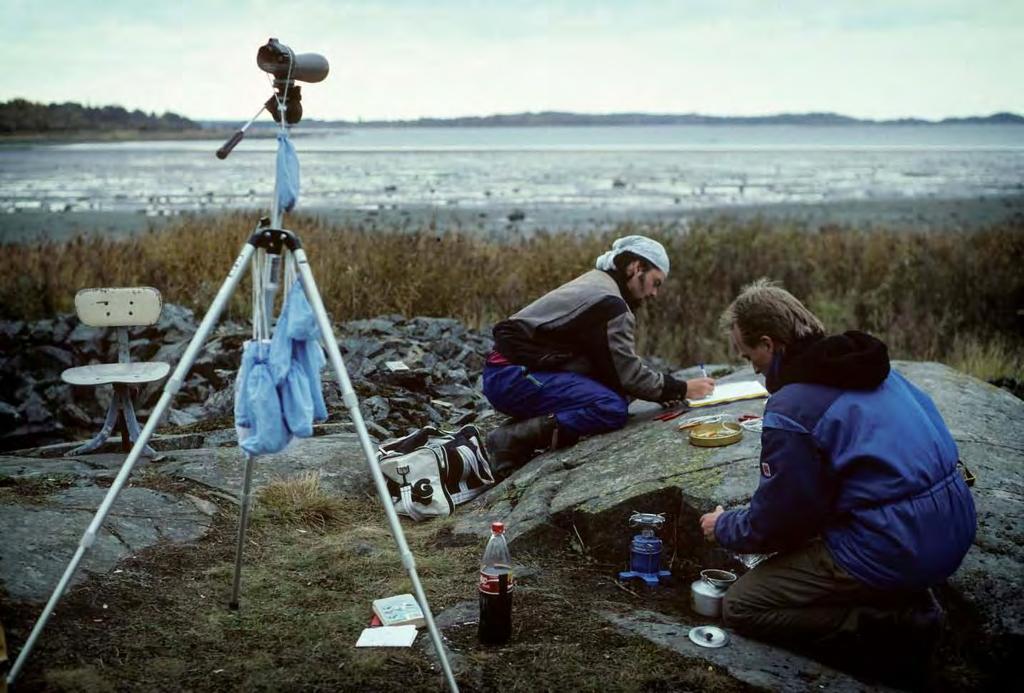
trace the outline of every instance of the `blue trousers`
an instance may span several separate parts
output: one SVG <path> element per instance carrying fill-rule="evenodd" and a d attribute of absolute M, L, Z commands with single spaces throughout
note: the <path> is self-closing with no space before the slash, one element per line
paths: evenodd
<path fill-rule="evenodd" d="M 626 424 L 628 403 L 623 396 L 593 379 L 576 373 L 552 371 L 530 372 L 524 366 L 486 364 L 483 373 L 483 392 L 497 411 L 517 419 L 526 419 L 550 414 L 554 414 L 561 429 L 577 436 L 598 434 L 622 428 Z"/>

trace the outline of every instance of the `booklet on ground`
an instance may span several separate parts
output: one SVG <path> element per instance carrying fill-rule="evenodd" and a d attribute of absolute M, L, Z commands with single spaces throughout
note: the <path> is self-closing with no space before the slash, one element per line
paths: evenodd
<path fill-rule="evenodd" d="M 418 632 L 414 625 L 401 625 L 399 626 L 383 626 L 364 629 L 356 643 L 356 647 L 408 647 L 412 645 Z"/>
<path fill-rule="evenodd" d="M 374 600 L 372 604 L 373 611 L 379 618 L 383 626 L 404 625 L 420 626 L 425 625 L 425 617 L 419 605 L 411 594 L 402 594 Z"/>

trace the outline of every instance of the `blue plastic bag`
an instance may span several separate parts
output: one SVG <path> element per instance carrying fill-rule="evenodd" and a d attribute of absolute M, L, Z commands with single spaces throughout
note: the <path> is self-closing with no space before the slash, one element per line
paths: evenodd
<path fill-rule="evenodd" d="M 276 181 L 275 188 L 278 210 L 282 212 L 291 212 L 295 207 L 298 201 L 300 185 L 299 164 L 297 154 L 286 132 L 277 132 L 278 148 L 276 162 Z"/>
<path fill-rule="evenodd" d="M 328 414 L 322 391 L 321 371 L 327 362 L 322 348 L 319 343 L 313 340 L 296 343 L 293 347 L 293 368 L 300 368 L 304 371 L 306 379 L 310 386 L 310 393 L 313 410 L 312 416 L 315 422 L 321 422 L 327 420 Z"/>
<path fill-rule="evenodd" d="M 312 426 L 314 422 L 326 420 L 327 412 L 323 398 L 320 372 L 326 360 L 318 341 L 320 332 L 313 312 L 300 282 L 296 281 L 290 290 L 277 323 L 271 343 L 269 361 L 270 369 L 280 394 L 282 410 L 289 430 L 298 437 L 312 436 Z"/>
<path fill-rule="evenodd" d="M 240 446 L 251 455 L 274 453 L 284 449 L 293 437 L 311 437 L 313 423 L 326 420 L 327 411 L 322 392 L 321 372 L 326 360 L 318 340 L 320 332 L 313 312 L 300 283 L 296 281 L 290 290 L 275 327 L 272 340 L 245 342 L 236 386 L 235 417 Z"/>
<path fill-rule="evenodd" d="M 261 345 L 269 349 L 269 342 L 260 342 L 249 340 L 244 343 L 241 362 L 235 383 L 234 415 L 236 427 L 243 429 L 251 429 L 253 424 L 247 379 L 258 356 Z"/>
<path fill-rule="evenodd" d="M 313 404 L 310 389 L 310 384 L 301 368 L 292 368 L 278 387 L 282 412 L 285 424 L 292 435 L 302 438 L 313 436 L 312 426 L 314 418 Z"/>
<path fill-rule="evenodd" d="M 270 345 L 266 341 L 256 342 L 247 342 L 243 350 L 243 361 L 236 390 L 236 425 L 248 430 L 240 437 L 239 444 L 247 454 L 256 455 L 278 452 L 289 443 L 291 436 L 284 422 L 281 405 L 269 364 Z"/>

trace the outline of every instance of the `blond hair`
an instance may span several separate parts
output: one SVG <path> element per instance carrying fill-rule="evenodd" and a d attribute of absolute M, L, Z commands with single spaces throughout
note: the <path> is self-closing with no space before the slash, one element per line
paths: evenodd
<path fill-rule="evenodd" d="M 720 322 L 721 327 L 728 332 L 736 325 L 745 344 L 752 347 L 762 335 L 769 336 L 775 341 L 790 345 L 803 338 L 825 335 L 825 329 L 820 320 L 795 297 L 776 283 L 763 277 L 744 287 L 736 298 L 722 314 Z"/>

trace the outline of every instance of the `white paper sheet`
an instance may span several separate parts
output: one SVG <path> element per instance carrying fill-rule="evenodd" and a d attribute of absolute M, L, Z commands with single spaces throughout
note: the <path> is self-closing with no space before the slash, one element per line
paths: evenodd
<path fill-rule="evenodd" d="M 687 399 L 687 404 L 691 407 L 699 407 L 728 402 L 769 396 L 768 392 L 760 382 L 755 380 L 743 381 L 716 384 L 715 388 L 709 396 L 699 399 Z"/>
<path fill-rule="evenodd" d="M 417 627 L 412 625 L 400 625 L 398 626 L 383 626 L 364 629 L 356 643 L 356 647 L 410 647 L 417 636 Z"/>

